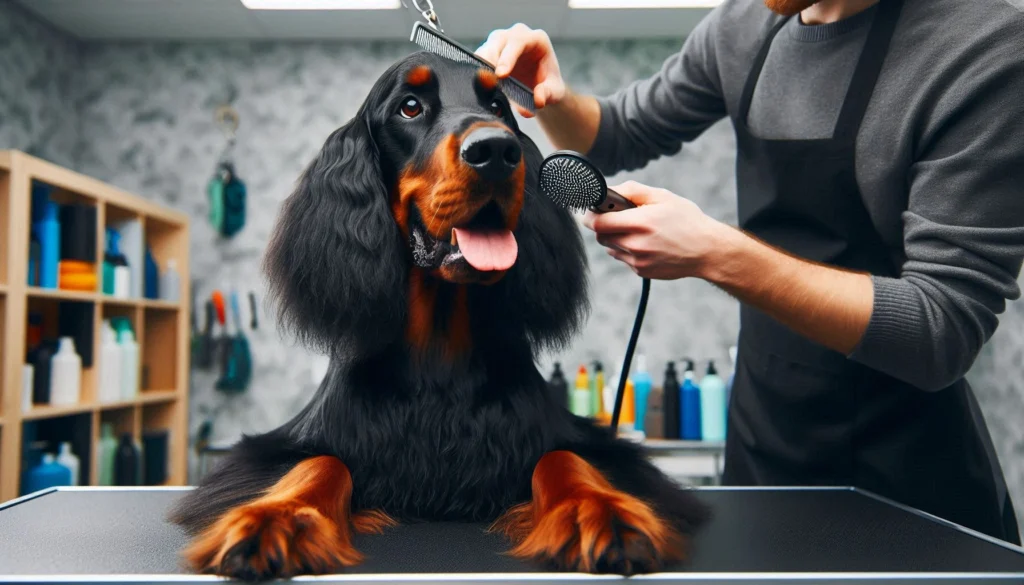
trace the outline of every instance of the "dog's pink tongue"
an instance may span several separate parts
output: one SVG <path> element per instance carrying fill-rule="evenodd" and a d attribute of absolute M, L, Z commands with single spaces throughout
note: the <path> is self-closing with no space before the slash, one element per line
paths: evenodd
<path fill-rule="evenodd" d="M 508 230 L 472 230 L 464 228 L 455 228 L 454 230 L 458 246 L 467 262 L 475 269 L 481 271 L 497 271 L 506 270 L 512 267 L 516 260 L 518 252 L 518 245 L 512 232 Z"/>

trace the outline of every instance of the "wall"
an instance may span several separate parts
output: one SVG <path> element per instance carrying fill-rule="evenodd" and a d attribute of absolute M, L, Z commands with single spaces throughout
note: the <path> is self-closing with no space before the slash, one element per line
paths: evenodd
<path fill-rule="evenodd" d="M 17 90 L 22 102 L 57 114 L 16 113 L 15 132 L 0 118 L 0 147 L 32 147 L 37 153 L 124 188 L 183 210 L 193 218 L 192 274 L 201 300 L 215 287 L 263 291 L 258 266 L 277 208 L 329 132 L 351 118 L 381 70 L 410 50 L 406 43 L 192 43 L 74 44 L 35 22 L 12 29 L 16 51 L 34 57 L 11 59 L 0 49 L 0 65 L 12 60 L 22 69 L 12 79 L 51 79 L 43 65 L 53 52 L 64 58 L 62 81 L 2 83 L 0 96 Z M 314 356 L 280 338 L 265 317 L 265 327 L 248 334 L 257 365 L 254 386 L 243 396 L 226 397 L 212 390 L 214 375 L 195 373 L 192 391 L 193 427 L 212 412 L 219 412 L 214 439 L 233 440 L 241 433 L 269 430 L 298 410 L 313 392 Z M 720 291 L 700 281 L 655 282 L 640 345 L 659 377 L 665 361 L 686 356 L 724 360 L 738 330 L 737 304 Z M 1024 382 L 1024 303 L 1011 304 L 995 339 L 987 346 L 971 376 L 1023 519 L 1024 511 Z M 730 125 L 721 122 L 677 156 L 655 162 L 641 171 L 611 178 L 612 183 L 629 178 L 670 189 L 695 201 L 711 216 L 735 223 L 734 144 Z M 547 372 L 553 359 L 561 359 L 570 373 L 578 363 L 600 357 L 606 365 L 621 360 L 639 293 L 639 280 L 588 239 L 594 310 L 586 328 L 570 350 L 559 356 L 545 356 L 540 366 Z M 678 48 L 679 42 L 645 41 L 606 43 L 559 43 L 559 56 L 566 78 L 579 91 L 605 93 L 656 70 L 663 59 Z M 236 156 L 239 172 L 249 187 L 251 213 L 245 230 L 229 242 L 216 237 L 206 223 L 205 185 L 225 141 L 212 122 L 213 109 L 229 98 L 241 115 Z M 27 17 L 0 0 L 0 27 L 11 21 L 25 23 Z M 523 127 L 547 153 L 551 149 L 534 123 L 527 121 Z M 44 133 L 32 120 L 58 114 L 63 115 Z M 79 144 L 65 142 L 64 131 L 80 137 Z M 68 95 L 73 95 L 76 115 L 67 112 Z M 72 73 L 71 93 L 65 74 Z"/>

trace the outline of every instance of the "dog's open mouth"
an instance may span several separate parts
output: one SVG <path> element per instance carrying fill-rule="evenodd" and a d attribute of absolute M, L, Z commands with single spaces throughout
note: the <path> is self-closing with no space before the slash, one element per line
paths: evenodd
<path fill-rule="evenodd" d="M 518 245 L 512 232 L 505 227 L 505 220 L 498 205 L 492 202 L 487 204 L 468 222 L 451 230 L 448 240 L 436 238 L 427 232 L 420 217 L 415 215 L 410 235 L 413 258 L 417 266 L 430 269 L 447 268 L 458 270 L 463 263 L 477 272 L 494 272 L 507 270 L 513 266 L 518 256 Z"/>

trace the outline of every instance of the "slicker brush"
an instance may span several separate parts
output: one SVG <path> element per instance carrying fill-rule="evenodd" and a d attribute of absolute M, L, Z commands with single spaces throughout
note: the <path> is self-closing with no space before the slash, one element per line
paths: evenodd
<path fill-rule="evenodd" d="M 562 150 L 553 153 L 544 159 L 539 170 L 539 188 L 558 206 L 579 211 L 590 210 L 599 213 L 628 209 L 636 206 L 613 190 L 609 189 L 602 173 L 584 156 L 574 151 Z"/>

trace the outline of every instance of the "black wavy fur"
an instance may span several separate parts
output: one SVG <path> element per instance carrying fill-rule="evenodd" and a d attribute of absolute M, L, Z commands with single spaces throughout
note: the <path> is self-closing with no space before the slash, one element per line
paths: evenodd
<path fill-rule="evenodd" d="M 458 361 L 425 356 L 410 348 L 404 339 L 411 254 L 389 208 L 389 195 L 404 164 L 423 158 L 419 143 L 435 141 L 445 124 L 463 127 L 469 106 L 449 107 L 473 92 L 452 87 L 456 80 L 472 78 L 474 69 L 419 52 L 391 67 L 377 82 L 354 119 L 331 135 L 284 205 L 264 262 L 271 290 L 279 306 L 279 322 L 309 346 L 331 354 L 329 373 L 307 406 L 284 426 L 263 435 L 245 437 L 216 469 L 174 508 L 171 519 L 194 535 L 231 508 L 257 497 L 298 462 L 313 455 L 334 454 L 350 468 L 354 482 L 353 510 L 380 509 L 401 522 L 424 520 L 490 521 L 515 504 L 530 500 L 532 469 L 543 454 L 556 449 L 572 450 L 603 472 L 616 488 L 651 502 L 659 514 L 689 534 L 708 513 L 690 494 L 657 471 L 637 445 L 611 438 L 608 431 L 568 412 L 534 365 L 539 349 L 561 347 L 576 333 L 587 312 L 585 255 L 579 230 L 572 217 L 536 191 L 536 172 L 543 157 L 534 143 L 518 129 L 511 115 L 505 120 L 522 144 L 527 172 L 524 204 L 515 233 L 520 250 L 517 262 L 496 285 L 469 287 L 472 351 Z M 428 64 L 441 82 L 434 126 L 418 135 L 404 134 L 392 119 L 401 96 L 403 73 L 418 64 Z"/>

